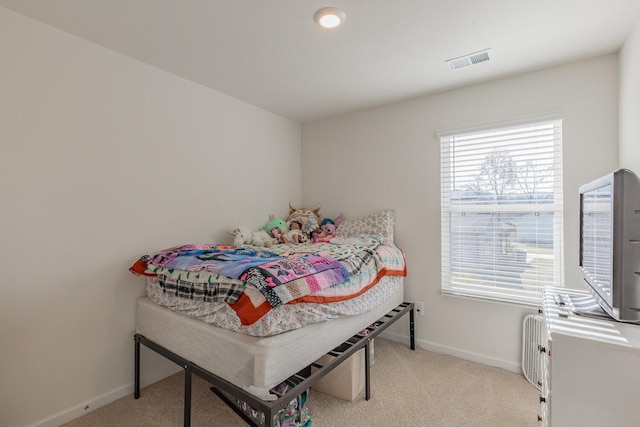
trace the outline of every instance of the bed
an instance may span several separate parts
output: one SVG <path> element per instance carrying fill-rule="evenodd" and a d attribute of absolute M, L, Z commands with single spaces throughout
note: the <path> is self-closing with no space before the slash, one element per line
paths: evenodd
<path fill-rule="evenodd" d="M 361 348 L 365 348 L 366 398 L 369 399 L 369 341 L 398 319 L 409 312 L 411 344 L 413 349 L 413 304 L 404 302 L 403 282 L 406 272 L 403 253 L 393 242 L 394 211 L 385 211 L 345 222 L 337 230 L 335 239 L 320 244 L 276 245 L 269 248 L 247 246 L 237 247 L 225 245 L 184 245 L 141 257 L 130 271 L 147 277 L 146 297 L 138 299 L 136 317 L 136 374 L 135 397 L 139 398 L 140 344 L 148 347 L 185 368 L 185 426 L 190 422 L 190 378 L 193 373 L 213 383 L 212 390 L 252 425 L 272 425 L 275 414 L 317 380 Z M 245 402 L 265 415 L 259 424 L 237 408 L 237 401 Z M 283 395 L 273 391 L 287 380 L 294 386 Z M 334 355 L 333 362 L 323 366 L 315 362 L 324 354 Z M 240 400 L 230 400 L 228 394 Z"/>

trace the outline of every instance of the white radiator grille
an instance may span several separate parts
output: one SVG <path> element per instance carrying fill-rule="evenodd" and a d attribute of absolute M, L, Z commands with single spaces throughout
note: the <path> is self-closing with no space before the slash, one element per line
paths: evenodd
<path fill-rule="evenodd" d="M 529 315 L 524 318 L 523 329 L 522 369 L 527 380 L 537 388 L 541 390 L 542 378 L 542 355 L 538 346 L 543 346 L 544 336 L 544 324 L 543 317 L 539 315 Z"/>

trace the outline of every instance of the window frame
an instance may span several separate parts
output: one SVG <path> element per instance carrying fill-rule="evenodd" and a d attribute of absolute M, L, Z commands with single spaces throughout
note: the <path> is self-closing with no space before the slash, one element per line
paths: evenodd
<path fill-rule="evenodd" d="M 553 213 L 553 281 L 547 285 L 562 287 L 564 282 L 563 177 L 562 146 L 563 118 L 560 111 L 538 115 L 533 115 L 514 119 L 440 131 L 436 134 L 441 146 L 441 293 L 443 294 L 534 306 L 539 305 L 542 290 L 545 285 L 538 283 L 536 290 L 510 289 L 496 286 L 456 283 L 452 282 L 452 260 L 455 255 L 451 249 L 450 227 L 453 213 L 470 212 L 498 213 L 502 211 L 514 212 L 519 210 L 536 213 Z M 466 136 L 534 126 L 552 123 L 554 127 L 553 150 L 553 200 L 552 204 L 528 205 L 522 203 L 513 205 L 485 204 L 480 203 L 461 205 L 452 203 L 451 197 L 456 159 L 452 153 L 455 138 Z M 492 148 L 488 142 L 478 147 Z"/>

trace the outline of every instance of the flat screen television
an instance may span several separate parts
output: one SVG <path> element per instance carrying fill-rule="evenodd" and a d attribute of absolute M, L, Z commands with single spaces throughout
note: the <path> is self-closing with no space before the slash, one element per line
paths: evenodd
<path fill-rule="evenodd" d="M 618 321 L 634 323 L 640 323 L 640 178 L 630 170 L 620 169 L 580 187 L 580 238 L 579 265 L 582 278 L 586 286 L 598 304 L 609 316 Z"/>

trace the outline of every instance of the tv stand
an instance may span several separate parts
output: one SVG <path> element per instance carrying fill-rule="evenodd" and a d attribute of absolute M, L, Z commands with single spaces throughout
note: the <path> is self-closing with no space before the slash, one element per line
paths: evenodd
<path fill-rule="evenodd" d="M 541 420 L 543 426 L 636 426 L 640 417 L 640 406 L 637 402 L 640 395 L 640 325 L 621 323 L 608 318 L 594 318 L 576 314 L 572 309 L 573 301 L 588 304 L 584 293 L 573 293 L 569 290 L 553 288 L 545 290 L 543 298 L 543 308 L 546 336 L 539 348 L 544 355 L 542 363 Z"/>

